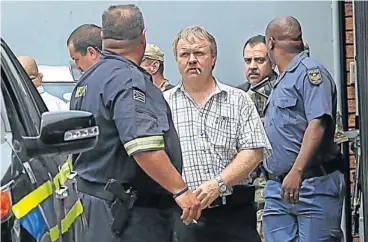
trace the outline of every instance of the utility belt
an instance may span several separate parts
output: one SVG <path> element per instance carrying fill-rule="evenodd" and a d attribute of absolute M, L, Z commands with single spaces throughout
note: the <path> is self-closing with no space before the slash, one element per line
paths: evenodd
<path fill-rule="evenodd" d="M 147 207 L 161 209 L 167 209 L 176 205 L 175 201 L 171 195 L 167 194 L 140 194 L 136 193 L 137 197 L 134 203 L 134 207 Z M 87 180 L 78 177 L 78 191 L 110 202 L 114 202 L 117 196 L 113 194 L 114 193 L 105 189 L 106 184 L 101 184 L 87 181 Z M 128 190 L 128 187 L 120 185 L 123 190 Z"/>
<path fill-rule="evenodd" d="M 235 185 L 237 186 L 233 186 L 233 193 L 230 195 L 219 197 L 210 204 L 209 208 L 222 207 L 226 206 L 231 207 L 242 205 L 255 202 L 254 201 L 255 193 L 255 186 L 251 185 Z"/>
<path fill-rule="evenodd" d="M 341 165 L 340 165 L 338 161 L 336 159 L 336 162 L 334 161 L 329 162 L 318 165 L 316 165 L 306 168 L 303 172 L 302 176 L 302 180 L 309 179 L 309 178 L 325 176 L 337 170 L 340 170 Z M 286 177 L 289 172 L 283 174 L 278 176 L 268 173 L 262 166 L 262 171 L 263 171 L 267 180 L 277 181 L 275 182 L 283 183 L 284 178 Z"/>
<path fill-rule="evenodd" d="M 113 221 L 111 225 L 111 229 L 114 234 L 118 235 L 122 233 L 127 225 L 130 217 L 131 211 L 133 207 L 147 207 L 159 209 L 168 209 L 175 206 L 175 201 L 172 196 L 161 194 L 140 194 L 131 187 L 124 186 L 113 179 L 110 179 L 107 184 L 100 184 L 88 181 L 79 177 L 77 183 L 78 191 L 110 202 L 112 203 L 111 210 L 113 217 Z"/>

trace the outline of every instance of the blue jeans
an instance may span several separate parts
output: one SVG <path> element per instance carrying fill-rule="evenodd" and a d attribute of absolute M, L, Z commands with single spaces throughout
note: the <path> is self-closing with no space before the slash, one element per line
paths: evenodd
<path fill-rule="evenodd" d="M 282 184 L 269 180 L 266 185 L 263 194 L 265 198 L 265 205 L 263 217 L 263 227 L 266 242 L 281 242 L 296 241 L 300 242 L 337 241 L 341 241 L 342 236 L 341 223 L 342 209 L 345 187 L 343 173 L 336 171 L 323 177 L 316 177 L 304 180 L 301 187 L 299 201 L 297 204 L 293 205 L 286 202 L 281 198 L 280 193 Z"/>

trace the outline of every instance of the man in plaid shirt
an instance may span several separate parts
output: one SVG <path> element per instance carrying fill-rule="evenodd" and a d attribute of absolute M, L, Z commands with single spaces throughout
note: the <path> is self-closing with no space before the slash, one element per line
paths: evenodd
<path fill-rule="evenodd" d="M 190 188 L 196 194 L 202 205 L 202 216 L 200 220 L 188 225 L 183 224 L 180 220 L 178 212 L 175 227 L 176 239 L 181 242 L 230 241 L 260 241 L 256 228 L 256 213 L 254 205 L 254 188 L 250 184 L 249 175 L 263 159 L 269 156 L 271 148 L 256 108 L 249 96 L 241 90 L 223 84 L 213 77 L 212 72 L 215 65 L 217 54 L 217 46 L 214 37 L 202 27 L 195 26 L 185 28 L 178 33 L 173 44 L 174 53 L 182 80 L 177 86 L 165 92 L 164 95 L 172 110 L 173 121 L 181 143 L 183 159 L 183 177 Z"/>

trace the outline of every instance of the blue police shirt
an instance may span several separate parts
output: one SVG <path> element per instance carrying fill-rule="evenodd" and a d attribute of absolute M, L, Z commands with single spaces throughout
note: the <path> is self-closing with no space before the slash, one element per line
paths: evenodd
<path fill-rule="evenodd" d="M 107 183 L 108 179 L 113 178 L 122 184 L 126 184 L 132 186 L 139 191 L 151 193 L 165 192 L 163 188 L 150 178 L 138 165 L 132 156 L 139 152 L 165 149 L 165 145 L 172 149 L 168 154 L 178 171 L 181 172 L 182 160 L 179 140 L 172 122 L 170 110 L 160 90 L 152 84 L 151 76 L 136 64 L 121 55 L 108 51 L 103 51 L 98 62 L 89 68 L 78 82 L 72 94 L 70 105 L 71 109 L 91 112 L 95 118 L 100 131 L 99 139 L 96 147 L 91 150 L 79 154 L 75 160 L 74 169 L 78 172 L 79 176 L 89 181 L 99 183 Z"/>
<path fill-rule="evenodd" d="M 308 161 L 307 167 L 330 160 L 337 154 L 338 148 L 333 139 L 335 128 L 337 98 L 335 84 L 327 69 L 315 60 L 307 56 L 306 52 L 300 52 L 289 64 L 285 72 L 280 75 L 274 86 L 265 109 L 265 117 L 264 121 L 265 129 L 273 149 L 272 155 L 264 161 L 264 166 L 267 171 L 277 176 L 287 173 L 292 167 L 300 151 L 303 137 L 309 122 L 314 119 L 319 118 L 326 115 L 330 118 L 320 146 L 313 157 L 312 160 Z"/>

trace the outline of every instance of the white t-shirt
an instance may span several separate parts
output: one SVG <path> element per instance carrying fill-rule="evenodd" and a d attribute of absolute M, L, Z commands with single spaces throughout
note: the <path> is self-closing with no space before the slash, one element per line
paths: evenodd
<path fill-rule="evenodd" d="M 59 98 L 45 91 L 45 90 L 42 86 L 38 86 L 37 89 L 46 105 L 49 111 L 68 111 L 69 109 L 69 105 Z"/>

